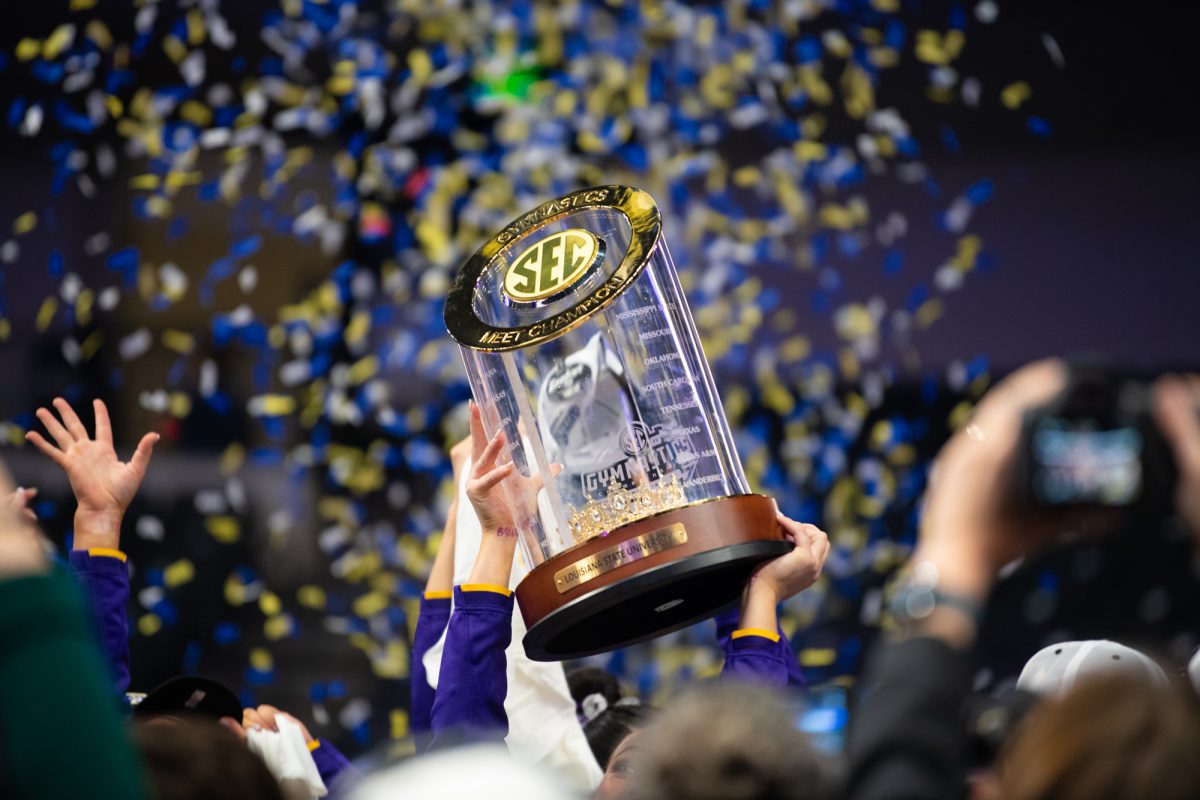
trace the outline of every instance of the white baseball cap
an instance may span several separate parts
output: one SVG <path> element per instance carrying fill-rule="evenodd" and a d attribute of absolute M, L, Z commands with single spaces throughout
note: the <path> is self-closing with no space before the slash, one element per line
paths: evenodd
<path fill-rule="evenodd" d="M 1085 640 L 1064 642 L 1048 646 L 1039 651 L 1027 661 L 1017 681 L 1017 689 L 1043 696 L 1062 696 L 1082 678 L 1118 672 L 1144 676 L 1149 681 L 1164 685 L 1169 681 L 1162 668 L 1153 660 L 1137 650 L 1109 640 Z"/>

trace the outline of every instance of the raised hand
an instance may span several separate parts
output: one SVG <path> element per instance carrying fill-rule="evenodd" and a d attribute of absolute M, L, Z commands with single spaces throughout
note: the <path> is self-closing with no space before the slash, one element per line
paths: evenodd
<path fill-rule="evenodd" d="M 463 469 L 469 462 L 472 452 L 474 443 L 472 437 L 468 436 L 451 447 L 449 454 L 455 486 L 457 487 Z"/>
<path fill-rule="evenodd" d="M 19 517 L 27 522 L 36 524 L 37 520 L 36 513 L 28 506 L 29 502 L 37 496 L 38 492 L 37 488 L 17 488 L 6 495 L 0 501 L 6 508 L 9 513 Z"/>
<path fill-rule="evenodd" d="M 22 509 L 31 515 L 30 509 L 23 509 L 24 495 L 20 489 L 13 489 L 7 470 L 0 462 L 0 537 L 0 581 L 8 578 L 45 572 L 48 567 L 46 552 L 28 515 L 22 513 Z M 19 497 L 19 503 L 13 500 Z"/>
<path fill-rule="evenodd" d="M 471 449 L 471 467 L 466 486 L 466 493 L 475 511 L 485 535 L 489 534 L 515 537 L 515 525 L 509 505 L 498 489 L 501 482 L 515 473 L 516 466 L 512 461 L 497 466 L 497 461 L 506 441 L 503 431 L 499 431 L 489 441 L 484 430 L 481 413 L 478 406 L 472 402 L 470 410 Z"/>
<path fill-rule="evenodd" d="M 743 594 L 740 624 L 742 628 L 774 632 L 778 625 L 776 605 L 813 585 L 819 577 L 830 552 L 830 543 L 827 534 L 814 525 L 795 521 L 777 512 L 777 520 L 784 531 L 784 535 L 794 546 L 792 551 L 765 563 L 757 568 L 747 584 Z"/>
<path fill-rule="evenodd" d="M 830 551 L 830 542 L 827 534 L 815 525 L 797 522 L 778 512 L 777 519 L 784 530 L 785 537 L 795 546 L 791 552 L 767 562 L 758 568 L 752 578 L 757 587 L 768 592 L 775 602 L 785 600 L 812 586 L 819 577 Z"/>
<path fill-rule="evenodd" d="M 39 433 L 31 431 L 25 437 L 66 472 L 77 502 L 74 549 L 99 547 L 116 549 L 119 545 L 120 527 L 124 514 L 144 478 L 158 434 L 150 432 L 143 436 L 129 462 L 120 461 L 114 449 L 108 410 L 100 399 L 93 400 L 96 424 L 95 438 L 91 438 L 76 413 L 64 399 L 56 398 L 53 403 L 62 421 L 47 408 L 39 408 L 35 413 L 57 445 L 52 444 Z"/>

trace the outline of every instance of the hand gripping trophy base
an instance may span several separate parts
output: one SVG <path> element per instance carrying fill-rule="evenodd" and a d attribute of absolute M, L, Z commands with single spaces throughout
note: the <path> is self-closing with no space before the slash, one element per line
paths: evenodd
<path fill-rule="evenodd" d="M 681 507 L 622 526 L 549 559 L 530 572 L 517 587 L 516 596 L 529 632 L 523 640 L 527 654 L 533 660 L 554 661 L 605 652 L 659 636 L 715 615 L 724 606 L 738 599 L 755 565 L 791 550 L 776 520 L 774 501 L 759 495 L 737 495 Z"/>

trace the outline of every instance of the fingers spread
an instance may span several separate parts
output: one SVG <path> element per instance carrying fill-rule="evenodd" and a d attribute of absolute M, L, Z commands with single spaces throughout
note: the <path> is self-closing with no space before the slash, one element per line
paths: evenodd
<path fill-rule="evenodd" d="M 469 485 L 469 490 L 473 496 L 480 497 L 487 495 L 502 481 L 512 475 L 515 470 L 515 463 L 509 462 L 486 473 L 472 480 Z"/>
<path fill-rule="evenodd" d="M 66 450 L 76 440 L 59 421 L 50 410 L 43 408 L 39 408 L 36 413 L 37 417 L 42 423 L 61 449 Z"/>
<path fill-rule="evenodd" d="M 77 415 L 68 403 L 62 398 L 55 398 L 53 404 L 61 416 L 66 429 L 77 439 L 86 440 L 90 438 L 87 433 L 86 429 Z"/>
<path fill-rule="evenodd" d="M 95 437 L 97 441 L 111 445 L 113 441 L 112 439 L 111 426 L 109 415 L 106 406 L 103 401 L 97 398 L 93 401 L 93 405 L 95 418 Z"/>
<path fill-rule="evenodd" d="M 65 457 L 62 451 L 52 445 L 43 438 L 39 433 L 31 431 L 26 434 L 26 439 L 30 442 L 40 451 L 61 467 L 65 465 Z"/>
<path fill-rule="evenodd" d="M 497 431 L 496 435 L 491 440 L 473 463 L 472 472 L 474 476 L 479 477 L 484 473 L 492 470 L 503 446 L 505 442 L 503 431 Z"/>
<path fill-rule="evenodd" d="M 144 475 L 152 454 L 154 445 L 159 441 L 160 435 L 156 433 L 147 433 L 141 440 L 130 462 L 132 468 L 140 475 Z"/>
<path fill-rule="evenodd" d="M 481 411 L 477 404 L 472 401 L 470 405 L 469 419 L 472 448 L 472 461 L 477 463 L 482 455 L 488 444 L 486 433 L 483 424 Z"/>

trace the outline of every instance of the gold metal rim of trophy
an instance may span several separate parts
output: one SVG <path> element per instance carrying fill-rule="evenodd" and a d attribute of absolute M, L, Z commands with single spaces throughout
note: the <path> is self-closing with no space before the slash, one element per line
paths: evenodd
<path fill-rule="evenodd" d="M 480 248 L 462 267 L 448 293 L 444 314 L 447 330 L 454 340 L 465 347 L 486 352 L 508 352 L 553 340 L 576 328 L 612 303 L 641 273 L 661 234 L 661 214 L 653 198 L 642 190 L 627 186 L 607 185 L 580 190 L 544 203 L 515 219 Z M 531 324 L 510 328 L 493 326 L 480 318 L 472 302 L 474 291 L 481 276 L 505 250 L 534 230 L 573 214 L 589 209 L 612 209 L 622 212 L 631 224 L 631 239 L 622 261 L 612 274 L 569 308 Z"/>

